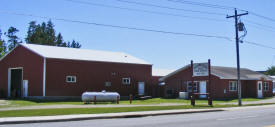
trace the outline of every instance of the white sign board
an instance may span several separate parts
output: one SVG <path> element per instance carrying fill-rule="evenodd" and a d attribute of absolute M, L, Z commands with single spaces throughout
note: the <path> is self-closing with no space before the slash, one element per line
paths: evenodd
<path fill-rule="evenodd" d="M 208 63 L 194 63 L 193 66 L 193 76 L 208 76 L 208 72 L 209 74 L 208 69 Z"/>

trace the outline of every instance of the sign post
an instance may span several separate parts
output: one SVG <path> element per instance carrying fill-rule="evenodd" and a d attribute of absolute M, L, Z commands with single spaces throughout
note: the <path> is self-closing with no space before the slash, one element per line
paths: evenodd
<path fill-rule="evenodd" d="M 195 106 L 195 95 L 207 95 L 208 101 L 208 105 L 211 106 L 212 106 L 212 97 L 210 93 L 211 93 L 211 62 L 209 58 L 207 63 L 193 63 L 193 61 L 191 61 L 191 67 L 193 75 L 192 76 L 192 88 L 191 101 L 191 105 Z M 208 92 L 209 93 L 194 93 L 194 77 L 208 77 L 208 87 L 206 88 Z"/>

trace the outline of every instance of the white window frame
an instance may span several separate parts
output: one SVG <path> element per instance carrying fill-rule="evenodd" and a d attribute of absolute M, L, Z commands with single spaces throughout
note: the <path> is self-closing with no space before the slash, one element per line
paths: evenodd
<path fill-rule="evenodd" d="M 229 81 L 229 91 L 237 91 L 237 81 Z M 235 88 L 236 89 L 231 89 L 231 88 Z M 232 85 L 234 86 L 231 86 Z"/>
<path fill-rule="evenodd" d="M 110 87 L 111 86 L 111 82 L 110 81 L 106 81 L 104 84 L 105 87 Z"/>
<path fill-rule="evenodd" d="M 192 84 L 191 86 L 192 81 L 188 81 L 187 84 L 187 92 L 192 92 Z M 194 86 L 194 92 L 197 92 L 197 87 L 198 89 L 197 84 L 197 82 L 194 81 L 195 85 Z"/>
<path fill-rule="evenodd" d="M 129 85 L 131 84 L 131 82 L 130 78 L 122 78 L 122 84 Z"/>
<path fill-rule="evenodd" d="M 269 89 L 269 83 L 268 82 L 264 82 L 264 91 L 268 91 Z"/>
<path fill-rule="evenodd" d="M 69 83 L 76 83 L 76 76 L 66 76 L 66 82 Z M 67 79 L 71 78 L 71 81 L 70 81 Z M 72 80 L 73 78 L 74 80 L 75 81 Z"/>

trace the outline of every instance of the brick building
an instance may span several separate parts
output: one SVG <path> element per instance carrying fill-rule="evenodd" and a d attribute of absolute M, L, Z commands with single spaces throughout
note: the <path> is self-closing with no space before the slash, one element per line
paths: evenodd
<path fill-rule="evenodd" d="M 177 97 L 180 91 L 187 92 L 192 92 L 192 80 L 194 83 L 194 89 L 193 87 L 195 93 L 208 93 L 210 92 L 213 98 L 234 98 L 238 96 L 237 87 L 237 68 L 227 67 L 211 66 L 211 73 L 210 78 L 207 76 L 193 76 L 193 70 L 190 64 L 186 66 L 175 71 L 159 79 L 159 81 L 165 84 L 165 97 Z M 259 98 L 272 96 L 272 79 L 266 75 L 244 68 L 240 68 L 240 72 L 242 88 L 242 97 L 255 97 Z M 202 98 L 207 97 L 204 95 L 199 96 Z M 209 84 L 209 79 L 211 83 Z"/>

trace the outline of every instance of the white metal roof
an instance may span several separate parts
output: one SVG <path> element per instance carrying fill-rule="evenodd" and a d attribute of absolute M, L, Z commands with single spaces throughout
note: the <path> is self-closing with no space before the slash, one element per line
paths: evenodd
<path fill-rule="evenodd" d="M 93 61 L 108 62 L 126 63 L 137 64 L 147 64 L 151 65 L 151 64 L 143 60 L 130 55 L 122 52 L 116 52 L 104 51 L 94 50 L 82 49 L 63 47 L 50 46 L 31 44 L 19 44 L 30 50 L 38 54 L 43 57 L 48 58 L 66 59 L 77 60 Z"/>
<path fill-rule="evenodd" d="M 175 71 L 176 70 L 164 69 L 157 69 L 153 68 L 152 71 L 152 75 L 155 76 L 165 76 Z"/>

